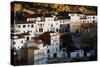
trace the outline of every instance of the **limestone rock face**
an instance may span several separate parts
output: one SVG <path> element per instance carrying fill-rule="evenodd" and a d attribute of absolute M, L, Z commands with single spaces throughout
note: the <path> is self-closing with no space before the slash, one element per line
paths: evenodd
<path fill-rule="evenodd" d="M 28 2 L 20 3 L 21 2 L 17 3 L 19 2 L 15 3 L 14 8 L 15 6 L 14 12 L 20 11 L 27 12 L 30 14 L 39 13 L 43 13 L 56 12 L 63 12 L 61 11 L 65 12 L 69 12 L 78 13 L 78 12 L 86 14 L 96 14 L 96 12 L 97 8 L 94 6 L 88 6 L 78 5 L 74 5 L 62 4 L 58 4 L 44 3 L 26 3 Z"/>

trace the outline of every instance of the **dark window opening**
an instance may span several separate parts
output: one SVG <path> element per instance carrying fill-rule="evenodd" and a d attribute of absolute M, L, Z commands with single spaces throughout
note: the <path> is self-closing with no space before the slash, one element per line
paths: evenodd
<path fill-rule="evenodd" d="M 20 25 L 17 26 L 20 28 Z"/>
<path fill-rule="evenodd" d="M 31 28 L 33 28 L 33 25 L 31 25 Z"/>
<path fill-rule="evenodd" d="M 95 17 L 92 18 L 95 19 Z"/>
<path fill-rule="evenodd" d="M 40 27 L 42 27 L 42 24 L 40 24 Z"/>
<path fill-rule="evenodd" d="M 48 48 L 47 53 L 50 53 L 50 50 Z"/>
<path fill-rule="evenodd" d="M 23 44 L 23 41 L 20 42 Z"/>
<path fill-rule="evenodd" d="M 93 22 L 94 23 L 95 23 L 94 19 Z"/>
<path fill-rule="evenodd" d="M 29 37 L 27 37 L 27 40 L 29 40 Z"/>
<path fill-rule="evenodd" d="M 57 57 L 57 53 L 54 53 L 53 56 L 55 59 Z"/>
<path fill-rule="evenodd" d="M 39 32 L 43 32 L 43 28 L 41 28 L 40 27 Z"/>
<path fill-rule="evenodd" d="M 16 43 L 17 42 L 13 42 L 14 46 Z"/>
<path fill-rule="evenodd" d="M 27 26 L 30 27 L 30 25 Z"/>
<path fill-rule="evenodd" d="M 53 24 L 51 24 L 51 27 L 53 27 Z"/>
<path fill-rule="evenodd" d="M 56 33 L 57 32 L 60 30 L 56 29 Z"/>
<path fill-rule="evenodd" d="M 24 28 L 27 26 L 23 25 L 23 29 Z"/>

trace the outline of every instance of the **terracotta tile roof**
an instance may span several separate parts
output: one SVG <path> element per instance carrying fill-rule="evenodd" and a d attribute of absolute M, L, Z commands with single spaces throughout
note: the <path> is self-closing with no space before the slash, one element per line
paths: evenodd
<path fill-rule="evenodd" d="M 42 40 L 42 42 L 46 44 L 50 44 L 50 36 L 51 38 L 50 33 L 55 33 L 51 31 L 50 32 L 46 32 L 39 36 L 40 37 L 36 37 L 33 39 L 38 40 Z"/>

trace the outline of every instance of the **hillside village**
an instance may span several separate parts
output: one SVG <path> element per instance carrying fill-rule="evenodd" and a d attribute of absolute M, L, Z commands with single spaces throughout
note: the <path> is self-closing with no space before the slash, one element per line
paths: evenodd
<path fill-rule="evenodd" d="M 82 61 L 91 60 L 88 58 L 95 57 L 92 60 L 96 60 L 96 56 L 97 35 L 97 14 L 86 14 L 79 12 L 75 13 L 71 12 L 60 12 L 52 13 L 54 12 L 48 13 L 34 14 L 30 14 L 26 12 L 18 11 L 16 11 L 16 15 L 14 15 L 14 12 L 11 13 L 11 17 L 15 17 L 11 20 L 11 54 L 13 57 L 12 62 L 13 60 L 13 64 L 17 65 L 30 64 L 41 64 L 56 63 L 67 62 Z"/>

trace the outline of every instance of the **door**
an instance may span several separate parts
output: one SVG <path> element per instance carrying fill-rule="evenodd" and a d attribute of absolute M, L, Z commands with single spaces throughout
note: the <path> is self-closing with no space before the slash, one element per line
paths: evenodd
<path fill-rule="evenodd" d="M 28 40 L 29 40 L 29 37 L 25 38 Z"/>
<path fill-rule="evenodd" d="M 57 53 L 54 53 L 53 56 L 55 59 L 57 57 Z"/>

